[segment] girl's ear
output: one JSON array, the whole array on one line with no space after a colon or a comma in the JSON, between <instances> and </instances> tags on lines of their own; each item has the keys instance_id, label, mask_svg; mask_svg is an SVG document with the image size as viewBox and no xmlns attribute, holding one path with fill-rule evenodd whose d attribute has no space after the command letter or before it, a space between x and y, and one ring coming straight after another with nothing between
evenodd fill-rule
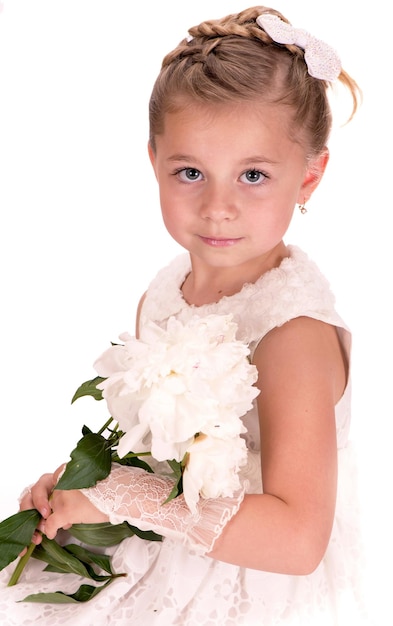
<instances>
[{"instance_id":1,"label":"girl's ear","mask_svg":"<svg viewBox=\"0 0 393 626\"><path fill-rule=\"evenodd\" d=\"M148 150L149 158L155 173L156 175L156 170L155 166L156 162L156 156L154 151L151 145L150 140L148 143Z\"/></svg>"},{"instance_id":2,"label":"girl's ear","mask_svg":"<svg viewBox=\"0 0 393 626\"><path fill-rule=\"evenodd\" d=\"M317 187L321 180L325 171L329 158L329 152L327 146L320 155L309 162L302 185L299 192L298 201L299 204L303 204L308 201L314 191Z\"/></svg>"}]
</instances>

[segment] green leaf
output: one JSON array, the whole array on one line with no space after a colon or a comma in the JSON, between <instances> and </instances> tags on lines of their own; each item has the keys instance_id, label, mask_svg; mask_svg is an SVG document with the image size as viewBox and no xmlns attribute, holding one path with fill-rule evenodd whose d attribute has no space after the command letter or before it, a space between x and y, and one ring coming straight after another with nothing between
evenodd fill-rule
<instances>
[{"instance_id":1,"label":"green leaf","mask_svg":"<svg viewBox=\"0 0 393 626\"><path fill-rule=\"evenodd\" d=\"M27 596L19 602L43 603L60 604L77 604L78 600L74 599L71 595L67 595L60 591L59 592L39 593L35 594L31 594Z\"/></svg>"},{"instance_id":2,"label":"green leaf","mask_svg":"<svg viewBox=\"0 0 393 626\"><path fill-rule=\"evenodd\" d=\"M74 594L66 594L60 591L49 593L42 593L32 594L23 599L21 602L49 603L56 604L63 604L68 603L77 604L83 602L87 602L99 593L111 583L113 579L109 579L104 585L99 586L95 586L83 584Z\"/></svg>"},{"instance_id":3,"label":"green leaf","mask_svg":"<svg viewBox=\"0 0 393 626\"><path fill-rule=\"evenodd\" d=\"M100 582L105 581L116 576L115 574L101 574L97 573L91 565L85 564L87 572L88 572L88 576L85 576L96 582ZM62 565L48 564L43 571L63 574L67 574L71 573L67 570L67 572ZM40 559L42 560L47 561L44 559Z\"/></svg>"},{"instance_id":4,"label":"green leaf","mask_svg":"<svg viewBox=\"0 0 393 626\"><path fill-rule=\"evenodd\" d=\"M135 535L144 540L151 541L162 541L162 536L158 534L151 530L149 531L142 531L138 528L130 525L126 522L125 522L129 527L130 531L132 531Z\"/></svg>"},{"instance_id":5,"label":"green leaf","mask_svg":"<svg viewBox=\"0 0 393 626\"><path fill-rule=\"evenodd\" d=\"M173 459L171 460L167 460L167 462L171 468L173 472L175 478L180 479L182 476L182 463Z\"/></svg>"},{"instance_id":6,"label":"green leaf","mask_svg":"<svg viewBox=\"0 0 393 626\"><path fill-rule=\"evenodd\" d=\"M93 379L85 382L79 387L72 398L71 403L73 403L79 398L85 396L91 396L98 401L103 399L102 390L97 389L97 385L107 379L98 376Z\"/></svg>"},{"instance_id":7,"label":"green leaf","mask_svg":"<svg viewBox=\"0 0 393 626\"><path fill-rule=\"evenodd\" d=\"M113 525L107 522L96 524L75 524L67 531L78 540L86 544L98 547L107 547L119 544L126 538L136 535L143 539L151 541L161 541L162 537L152 531L142 531L137 528L132 526L126 522L117 525Z\"/></svg>"},{"instance_id":8,"label":"green leaf","mask_svg":"<svg viewBox=\"0 0 393 626\"><path fill-rule=\"evenodd\" d=\"M79 440L76 447L71 453L71 460L67 463L65 471L56 485L55 489L61 489L65 490L86 488L95 485L97 481L104 479L109 475L111 468L111 451L106 439L100 435L95 433L88 433Z\"/></svg>"},{"instance_id":9,"label":"green leaf","mask_svg":"<svg viewBox=\"0 0 393 626\"><path fill-rule=\"evenodd\" d=\"M116 577L116 575L110 575L106 574L102 575L96 572L91 565L86 565L86 569L88 570L90 579L96 582L100 582L107 581L108 579ZM65 572L63 568L48 564L43 571L47 572L58 573L62 574L67 573L71 572Z\"/></svg>"},{"instance_id":10,"label":"green leaf","mask_svg":"<svg viewBox=\"0 0 393 626\"><path fill-rule=\"evenodd\" d=\"M154 473L154 472L150 465L141 459L133 453L131 453L121 458L119 458L115 453L113 456L113 461L117 463L125 466L129 466L138 467L144 469L150 473Z\"/></svg>"},{"instance_id":11,"label":"green leaf","mask_svg":"<svg viewBox=\"0 0 393 626\"><path fill-rule=\"evenodd\" d=\"M88 565L94 564L109 574L113 576L113 572L111 566L111 560L109 556L104 554L100 554L86 549L85 547L74 544L69 544L65 546L65 549L82 562Z\"/></svg>"},{"instance_id":12,"label":"green leaf","mask_svg":"<svg viewBox=\"0 0 393 626\"><path fill-rule=\"evenodd\" d=\"M0 570L16 559L22 550L31 543L32 536L41 518L39 512L34 509L22 511L6 519L0 523Z\"/></svg>"},{"instance_id":13,"label":"green leaf","mask_svg":"<svg viewBox=\"0 0 393 626\"><path fill-rule=\"evenodd\" d=\"M168 460L167 462L173 471L174 477L176 481L170 493L164 503L165 504L175 498L183 492L183 478L182 463L175 460Z\"/></svg>"},{"instance_id":14,"label":"green leaf","mask_svg":"<svg viewBox=\"0 0 393 626\"><path fill-rule=\"evenodd\" d=\"M61 571L65 573L73 573L88 578L92 578L91 574L83 563L64 548L59 545L55 540L50 540L43 534L41 544L37 546L32 555L35 558L43 561L56 568L57 571Z\"/></svg>"},{"instance_id":15,"label":"green leaf","mask_svg":"<svg viewBox=\"0 0 393 626\"><path fill-rule=\"evenodd\" d=\"M73 537L85 544L98 547L106 547L116 545L120 543L126 538L131 536L135 533L130 532L128 525L125 523L117 525L113 525L107 521L102 523L94 524L74 524L68 531Z\"/></svg>"},{"instance_id":16,"label":"green leaf","mask_svg":"<svg viewBox=\"0 0 393 626\"><path fill-rule=\"evenodd\" d=\"M164 504L166 504L171 501L171 500L176 498L179 494L179 487L177 483L175 483L170 493L166 499L163 503Z\"/></svg>"}]
</instances>

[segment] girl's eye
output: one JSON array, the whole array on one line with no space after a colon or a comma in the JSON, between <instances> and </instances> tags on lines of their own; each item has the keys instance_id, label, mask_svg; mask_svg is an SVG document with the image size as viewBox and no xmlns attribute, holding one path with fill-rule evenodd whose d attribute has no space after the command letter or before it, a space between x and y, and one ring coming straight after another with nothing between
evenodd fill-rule
<instances>
[{"instance_id":1,"label":"girl's eye","mask_svg":"<svg viewBox=\"0 0 393 626\"><path fill-rule=\"evenodd\" d=\"M177 176L179 177L182 182L187 182L185 183L193 182L197 181L201 179L201 173L198 169L189 167L190 168L184 168L176 172Z\"/></svg>"},{"instance_id":2,"label":"girl's eye","mask_svg":"<svg viewBox=\"0 0 393 626\"><path fill-rule=\"evenodd\" d=\"M252 170L248 170L241 175L240 180L247 183L251 184L255 184L262 183L267 177L264 173L260 171L255 169L250 169Z\"/></svg>"}]
</instances>

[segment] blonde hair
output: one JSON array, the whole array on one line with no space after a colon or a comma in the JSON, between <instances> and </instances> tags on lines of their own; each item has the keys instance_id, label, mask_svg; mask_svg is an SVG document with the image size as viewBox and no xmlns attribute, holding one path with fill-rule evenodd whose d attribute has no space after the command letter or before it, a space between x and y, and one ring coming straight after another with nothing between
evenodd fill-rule
<instances>
[{"instance_id":1,"label":"blonde hair","mask_svg":"<svg viewBox=\"0 0 393 626\"><path fill-rule=\"evenodd\" d=\"M299 130L309 156L316 156L323 151L331 130L332 116L327 94L329 83L310 76L304 59L304 51L296 45L276 44L263 29L256 24L256 17L266 12L276 15L288 23L287 19L276 10L259 5L221 19L205 21L189 30L191 38L183 39L176 48L163 59L161 70L154 85L149 104L150 134L150 144L155 150L155 137L164 131L164 115L196 102L202 104L237 102L244 101L286 105L292 109L295 134ZM357 108L360 92L357 83L342 69L338 79L350 92L353 102L352 117Z\"/></svg>"}]
</instances>

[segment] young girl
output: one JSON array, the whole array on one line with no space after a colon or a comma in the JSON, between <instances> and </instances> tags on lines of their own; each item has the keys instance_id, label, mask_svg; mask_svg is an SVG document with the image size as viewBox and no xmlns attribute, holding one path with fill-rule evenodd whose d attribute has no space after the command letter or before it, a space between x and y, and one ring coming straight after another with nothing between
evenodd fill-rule
<instances>
[{"instance_id":1,"label":"young girl","mask_svg":"<svg viewBox=\"0 0 393 626\"><path fill-rule=\"evenodd\" d=\"M350 90L356 111L358 86L341 67L336 52L301 29L293 29L279 12L260 6L191 28L188 36L165 58L150 99L149 155L159 185L162 216L170 235L188 251L159 272L142 298L137 315L137 335L150 319L163 327L172 315L184 323L194 315L231 314L238 327L238 338L247 343L258 374L259 397L244 418L249 461L242 471L243 488L231 498L200 499L197 514L192 515L181 498L162 506L172 488L172 479L125 466L114 466L109 477L92 488L79 491L55 491L49 505L48 497L60 473L46 474L21 498L21 509L37 508L44 518L38 529L51 538L74 523L128 522L143 529L152 529L166 537L162 543L146 542L134 537L121 542L113 557L114 570L128 572L86 605L42 605L15 602L35 591L75 590L81 583L75 576L36 573L43 568L31 562L19 584L0 593L1 625L43 624L205 626L302 625L337 626L366 624L358 578L361 568L351 454L348 444L350 416L350 333L335 310L330 287L313 262L297 247L286 245L283 240L297 204L302 212L323 175L329 155L326 147L332 121L326 90L337 79Z\"/></svg>"}]
</instances>

